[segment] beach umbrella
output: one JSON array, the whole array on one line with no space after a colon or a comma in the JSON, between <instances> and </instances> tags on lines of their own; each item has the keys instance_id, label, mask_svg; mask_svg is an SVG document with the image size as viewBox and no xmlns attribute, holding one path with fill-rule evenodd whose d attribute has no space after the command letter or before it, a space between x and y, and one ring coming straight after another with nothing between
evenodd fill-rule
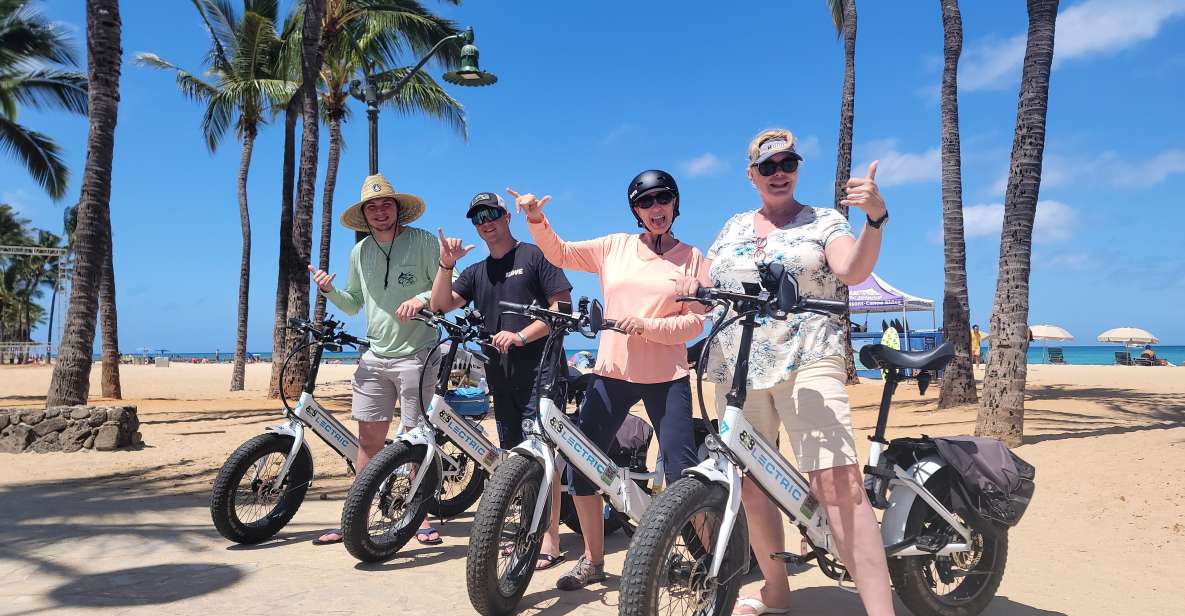
<instances>
[{"instance_id":1,"label":"beach umbrella","mask_svg":"<svg viewBox=\"0 0 1185 616\"><path fill-rule=\"evenodd\" d=\"M1073 340L1073 335L1063 328L1055 325L1044 324L1030 326L1030 331L1034 340L1052 340L1056 341Z\"/></svg>"},{"instance_id":2,"label":"beach umbrella","mask_svg":"<svg viewBox=\"0 0 1185 616\"><path fill-rule=\"evenodd\" d=\"M1105 331L1097 337L1098 342L1118 343L1127 345L1148 344L1155 344L1159 343L1159 339L1149 332L1140 328L1128 327L1122 327Z\"/></svg>"}]
</instances>

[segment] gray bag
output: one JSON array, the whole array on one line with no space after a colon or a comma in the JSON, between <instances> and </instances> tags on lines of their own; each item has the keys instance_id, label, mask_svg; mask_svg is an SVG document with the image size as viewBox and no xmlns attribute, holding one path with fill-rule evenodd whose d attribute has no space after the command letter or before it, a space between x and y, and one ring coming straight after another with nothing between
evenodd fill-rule
<instances>
[{"instance_id":1,"label":"gray bag","mask_svg":"<svg viewBox=\"0 0 1185 616\"><path fill-rule=\"evenodd\" d=\"M956 497L955 507L1004 528L1015 526L1027 508L1035 489L1035 468L1016 455L997 439L967 436L933 439L940 455L963 479L952 492Z\"/></svg>"}]
</instances>

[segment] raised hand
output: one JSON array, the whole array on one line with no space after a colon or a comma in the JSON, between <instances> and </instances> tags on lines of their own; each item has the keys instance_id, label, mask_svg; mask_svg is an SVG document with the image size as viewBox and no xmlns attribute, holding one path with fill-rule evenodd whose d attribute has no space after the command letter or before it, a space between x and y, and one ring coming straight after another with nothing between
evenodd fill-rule
<instances>
[{"instance_id":1,"label":"raised hand","mask_svg":"<svg viewBox=\"0 0 1185 616\"><path fill-rule=\"evenodd\" d=\"M450 268L454 267L457 261L476 247L472 244L462 247L461 239L453 238L445 238L442 228L438 228L438 232L440 248L440 264L446 268Z\"/></svg>"},{"instance_id":2,"label":"raised hand","mask_svg":"<svg viewBox=\"0 0 1185 616\"><path fill-rule=\"evenodd\" d=\"M551 199L550 195L545 196L538 200L534 194L529 193L521 195L509 187L505 191L516 199L516 210L521 213L525 213L527 220L533 223L538 223L543 221L542 207Z\"/></svg>"},{"instance_id":3,"label":"raised hand","mask_svg":"<svg viewBox=\"0 0 1185 616\"><path fill-rule=\"evenodd\" d=\"M870 218L877 219L881 218L886 212L885 202L879 191L875 178L879 160L870 164L866 177L849 179L846 186L846 196L840 203L850 207L854 206L864 211Z\"/></svg>"},{"instance_id":4,"label":"raised hand","mask_svg":"<svg viewBox=\"0 0 1185 616\"><path fill-rule=\"evenodd\" d=\"M336 276L336 274L330 274L314 267L311 264L307 266L309 271L313 276L313 280L319 289L323 292L328 293L333 291L334 289L332 282Z\"/></svg>"}]
</instances>

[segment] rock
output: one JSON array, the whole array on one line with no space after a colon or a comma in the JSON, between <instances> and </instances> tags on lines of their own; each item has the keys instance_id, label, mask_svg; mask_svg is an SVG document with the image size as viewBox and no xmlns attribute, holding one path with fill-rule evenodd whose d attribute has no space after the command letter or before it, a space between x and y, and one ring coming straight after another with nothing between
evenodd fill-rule
<instances>
[{"instance_id":1,"label":"rock","mask_svg":"<svg viewBox=\"0 0 1185 616\"><path fill-rule=\"evenodd\" d=\"M128 420L128 431L133 432L137 431L140 426L140 422L137 414L133 412L129 412L126 416Z\"/></svg>"},{"instance_id":2,"label":"rock","mask_svg":"<svg viewBox=\"0 0 1185 616\"><path fill-rule=\"evenodd\" d=\"M123 423L125 413L123 407L113 407L108 409L107 410L108 421L116 423Z\"/></svg>"},{"instance_id":3,"label":"rock","mask_svg":"<svg viewBox=\"0 0 1185 616\"><path fill-rule=\"evenodd\" d=\"M38 453L45 453L58 451L62 450L59 433L54 432L46 435L32 444L29 448L32 451ZM62 419L60 417L56 419Z\"/></svg>"},{"instance_id":4,"label":"rock","mask_svg":"<svg viewBox=\"0 0 1185 616\"><path fill-rule=\"evenodd\" d=\"M82 408L77 408L71 412L70 417L72 419L78 420L87 418L92 414L92 410L88 407L80 407Z\"/></svg>"},{"instance_id":5,"label":"rock","mask_svg":"<svg viewBox=\"0 0 1185 616\"><path fill-rule=\"evenodd\" d=\"M95 439L94 433L92 434L83 442L83 448L88 449L92 449Z\"/></svg>"},{"instance_id":6,"label":"rock","mask_svg":"<svg viewBox=\"0 0 1185 616\"><path fill-rule=\"evenodd\" d=\"M108 423L100 426L94 440L94 449L101 451L108 451L115 450L119 445L118 441L120 432L118 424Z\"/></svg>"},{"instance_id":7,"label":"rock","mask_svg":"<svg viewBox=\"0 0 1185 616\"><path fill-rule=\"evenodd\" d=\"M2 430L8 426L10 421L10 414L0 414L0 430Z\"/></svg>"},{"instance_id":8,"label":"rock","mask_svg":"<svg viewBox=\"0 0 1185 616\"><path fill-rule=\"evenodd\" d=\"M142 433L137 431L133 436L130 444L133 446L139 446L143 445Z\"/></svg>"},{"instance_id":9,"label":"rock","mask_svg":"<svg viewBox=\"0 0 1185 616\"><path fill-rule=\"evenodd\" d=\"M92 431L86 423L79 423L68 428L61 433L60 440L63 446L63 451L76 451L84 446L84 444L92 435Z\"/></svg>"},{"instance_id":10,"label":"rock","mask_svg":"<svg viewBox=\"0 0 1185 616\"><path fill-rule=\"evenodd\" d=\"M51 418L56 417L61 414L62 410L60 407L55 407L45 410L45 418Z\"/></svg>"},{"instance_id":11,"label":"rock","mask_svg":"<svg viewBox=\"0 0 1185 616\"><path fill-rule=\"evenodd\" d=\"M51 433L58 432L67 427L68 423L66 419L59 416L41 422L34 426L33 430L39 437L43 437Z\"/></svg>"},{"instance_id":12,"label":"rock","mask_svg":"<svg viewBox=\"0 0 1185 616\"><path fill-rule=\"evenodd\" d=\"M31 429L25 426L17 425L11 427L3 437L0 437L0 453L21 453L34 439L34 435Z\"/></svg>"},{"instance_id":13,"label":"rock","mask_svg":"<svg viewBox=\"0 0 1185 616\"><path fill-rule=\"evenodd\" d=\"M31 412L26 412L21 415L21 419L26 425L33 426L40 422L44 419L45 415L44 411L35 411Z\"/></svg>"},{"instance_id":14,"label":"rock","mask_svg":"<svg viewBox=\"0 0 1185 616\"><path fill-rule=\"evenodd\" d=\"M88 422L90 426L97 427L103 424L107 419L107 410L103 409L94 409L91 413Z\"/></svg>"}]
</instances>

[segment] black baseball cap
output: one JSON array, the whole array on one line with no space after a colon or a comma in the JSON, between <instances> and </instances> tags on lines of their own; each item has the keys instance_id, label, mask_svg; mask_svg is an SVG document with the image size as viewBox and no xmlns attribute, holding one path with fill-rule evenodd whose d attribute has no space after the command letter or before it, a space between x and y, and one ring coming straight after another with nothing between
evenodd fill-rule
<instances>
[{"instance_id":1,"label":"black baseball cap","mask_svg":"<svg viewBox=\"0 0 1185 616\"><path fill-rule=\"evenodd\" d=\"M465 217L472 217L476 211L482 208L493 208L508 211L504 201L497 193L491 192L479 192L471 200Z\"/></svg>"}]
</instances>

